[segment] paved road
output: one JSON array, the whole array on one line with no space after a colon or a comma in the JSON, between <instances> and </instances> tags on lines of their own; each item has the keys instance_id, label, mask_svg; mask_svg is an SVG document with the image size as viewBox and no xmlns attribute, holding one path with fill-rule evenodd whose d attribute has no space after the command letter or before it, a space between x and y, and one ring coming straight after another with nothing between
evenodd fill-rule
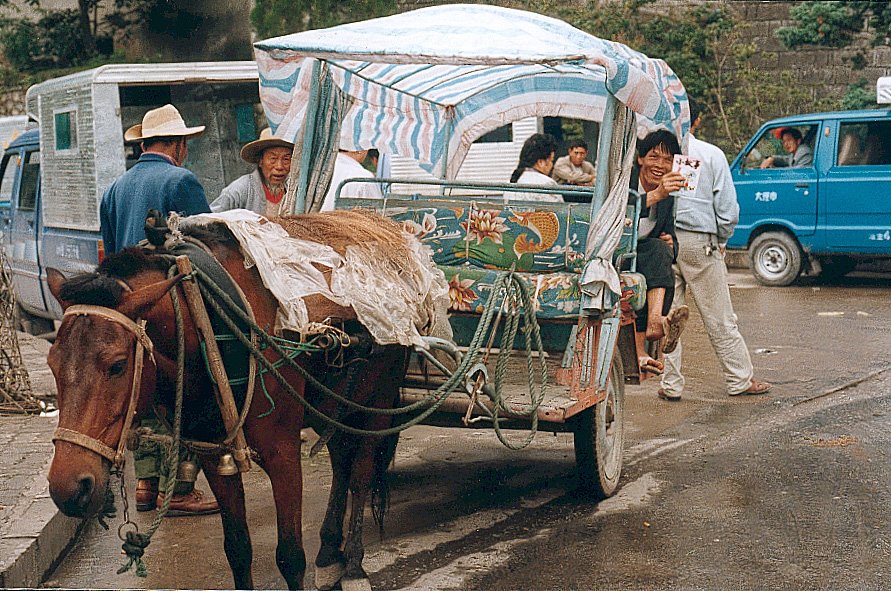
<instances>
[{"instance_id":1,"label":"paved road","mask_svg":"<svg viewBox=\"0 0 891 591\"><path fill-rule=\"evenodd\" d=\"M379 589L776 589L885 589L891 586L891 531L886 504L891 495L889 420L891 409L891 321L887 276L862 276L837 284L815 283L784 289L760 288L746 274L733 274L733 299L759 376L778 384L769 397L731 398L724 396L717 364L695 315L685 339L689 387L681 403L659 402L653 382L626 389L626 464L622 488L616 496L595 506L574 494L572 436L541 434L530 449L516 453L501 447L489 431L475 432L418 427L405 432L395 463L392 506L383 540L368 527L366 566ZM217 517L170 519L161 528L147 554L150 571L148 579L113 574L120 559L115 536L91 528L47 583L49 587L230 588ZM273 563L275 533L268 482L260 473L248 475L256 585L262 588L281 588L284 584ZM309 557L317 550L317 532L327 490L327 459L320 455L307 461L305 534ZM139 515L144 528L151 517Z\"/></svg>"}]
</instances>

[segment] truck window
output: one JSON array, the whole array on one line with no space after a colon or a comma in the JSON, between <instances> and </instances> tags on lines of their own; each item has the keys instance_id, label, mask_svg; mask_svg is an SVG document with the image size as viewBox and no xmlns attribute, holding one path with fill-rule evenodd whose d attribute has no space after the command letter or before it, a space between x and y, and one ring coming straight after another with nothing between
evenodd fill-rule
<instances>
[{"instance_id":1,"label":"truck window","mask_svg":"<svg viewBox=\"0 0 891 591\"><path fill-rule=\"evenodd\" d=\"M840 166L868 166L887 165L891 164L891 122L885 121L872 121L868 122L845 122L840 125L836 164Z\"/></svg>"},{"instance_id":2,"label":"truck window","mask_svg":"<svg viewBox=\"0 0 891 591\"><path fill-rule=\"evenodd\" d=\"M8 207L12 200L13 191L15 178L17 170L18 157L17 153L4 156L0 165L0 169L2 169L2 177L0 177L0 206L4 206Z\"/></svg>"},{"instance_id":3,"label":"truck window","mask_svg":"<svg viewBox=\"0 0 891 591\"><path fill-rule=\"evenodd\" d=\"M813 151L817 129L817 125L797 125L795 126L778 126L770 128L765 131L746 155L742 165L745 169L791 167L813 167Z\"/></svg>"},{"instance_id":4,"label":"truck window","mask_svg":"<svg viewBox=\"0 0 891 591\"><path fill-rule=\"evenodd\" d=\"M26 152L24 164L22 167L22 176L18 202L18 210L34 211L36 203L40 164L40 155L39 151Z\"/></svg>"}]
</instances>

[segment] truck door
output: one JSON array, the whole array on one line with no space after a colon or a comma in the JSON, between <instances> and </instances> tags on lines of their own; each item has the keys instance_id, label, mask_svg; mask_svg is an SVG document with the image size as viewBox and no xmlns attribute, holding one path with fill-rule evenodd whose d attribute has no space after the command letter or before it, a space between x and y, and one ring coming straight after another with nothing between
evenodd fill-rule
<instances>
[{"instance_id":1,"label":"truck door","mask_svg":"<svg viewBox=\"0 0 891 591\"><path fill-rule=\"evenodd\" d=\"M814 235L817 223L818 173L815 166L817 150L817 122L792 125L780 125L767 128L736 163L732 172L740 209L740 220L736 230L738 234L748 235L754 228L764 224L778 224L789 228L797 237ZM801 140L797 159L793 161L783 142L784 132L793 128ZM766 164L768 157L773 157L773 166ZM810 158L803 157L810 150Z\"/></svg>"},{"instance_id":2,"label":"truck door","mask_svg":"<svg viewBox=\"0 0 891 591\"><path fill-rule=\"evenodd\" d=\"M9 228L8 250L10 266L13 270L13 279L18 301L26 307L46 310L41 285L38 246L38 221L37 200L39 188L40 154L38 150L27 150L16 153L6 164L3 179L5 184L7 171L16 163L19 170L11 202L12 214L12 221Z\"/></svg>"},{"instance_id":3,"label":"truck door","mask_svg":"<svg viewBox=\"0 0 891 591\"><path fill-rule=\"evenodd\" d=\"M891 253L891 121L883 120L840 121L834 159L821 188L821 196L825 205L825 224L828 244L833 252L850 253Z\"/></svg>"}]
</instances>

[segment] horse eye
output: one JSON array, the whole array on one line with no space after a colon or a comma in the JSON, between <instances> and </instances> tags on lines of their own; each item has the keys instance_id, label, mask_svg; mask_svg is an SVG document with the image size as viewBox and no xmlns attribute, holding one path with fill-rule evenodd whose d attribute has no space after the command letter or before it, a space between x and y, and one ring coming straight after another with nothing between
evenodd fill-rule
<instances>
[{"instance_id":1,"label":"horse eye","mask_svg":"<svg viewBox=\"0 0 891 591\"><path fill-rule=\"evenodd\" d=\"M126 360L121 360L116 362L115 362L109 367L108 372L109 376L114 377L122 375L126 366Z\"/></svg>"}]
</instances>

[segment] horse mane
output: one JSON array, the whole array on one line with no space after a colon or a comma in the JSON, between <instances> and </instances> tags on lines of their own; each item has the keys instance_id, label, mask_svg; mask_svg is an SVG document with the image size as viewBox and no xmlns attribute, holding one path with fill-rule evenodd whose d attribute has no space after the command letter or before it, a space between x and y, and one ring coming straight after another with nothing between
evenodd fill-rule
<instances>
[{"instance_id":1,"label":"horse mane","mask_svg":"<svg viewBox=\"0 0 891 591\"><path fill-rule=\"evenodd\" d=\"M126 288L118 281L127 279L146 269L165 271L170 267L169 261L139 247L131 247L109 256L103 260L94 272L79 274L67 279L60 289L60 299L73 304L88 304L116 308L120 303Z\"/></svg>"}]
</instances>

